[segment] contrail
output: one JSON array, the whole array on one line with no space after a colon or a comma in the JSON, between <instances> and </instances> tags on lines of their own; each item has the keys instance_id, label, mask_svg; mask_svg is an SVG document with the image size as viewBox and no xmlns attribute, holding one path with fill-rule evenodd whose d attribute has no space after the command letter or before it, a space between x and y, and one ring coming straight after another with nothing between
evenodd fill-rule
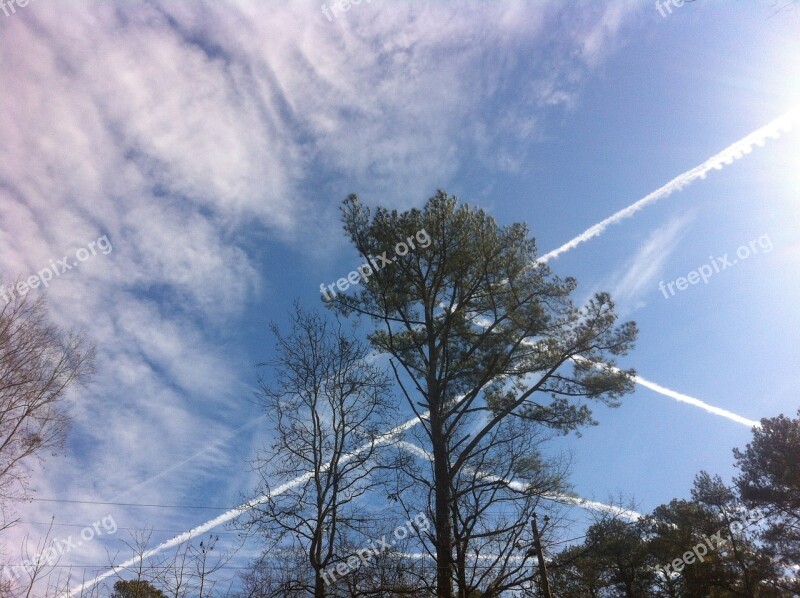
<instances>
[{"instance_id":1,"label":"contrail","mask_svg":"<svg viewBox=\"0 0 800 598\"><path fill-rule=\"evenodd\" d=\"M266 417L266 413L247 422L224 437L216 440L187 458L169 467L139 483L117 494L108 500L111 502L117 501L121 497L129 494L135 490L164 476L181 467L195 458L208 452L217 446L222 445L237 435L244 430L256 424Z\"/></svg>"},{"instance_id":2,"label":"contrail","mask_svg":"<svg viewBox=\"0 0 800 598\"><path fill-rule=\"evenodd\" d=\"M578 497L560 493L555 494L548 494L542 495L542 498L555 502L571 504L577 506L590 510L598 511L624 517L631 521L635 521L641 518L642 514L635 511L596 501L591 501ZM399 447L419 457L431 460L433 455L428 451L416 445L405 441L398 442ZM487 479L494 481L505 481L513 490L524 491L528 486L521 482L510 480L506 480L493 474L479 472L480 475Z\"/></svg>"},{"instance_id":3,"label":"contrail","mask_svg":"<svg viewBox=\"0 0 800 598\"><path fill-rule=\"evenodd\" d=\"M165 550L178 546L238 517L258 505L263 503L271 496L278 496L308 480L314 473L308 472L274 489L272 493L259 496L200 525L174 537L141 554L134 557L82 584L65 595L70 598L125 569L133 566ZM761 424L737 415L731 412L707 404L695 398L680 394L637 376L637 382L669 397L698 406L712 413L725 416L738 422L757 426ZM551 500L570 503L584 508L617 514L632 520L638 520L642 515L635 511L567 495L555 495L546 497ZM376 438L374 442L380 444L387 442L413 427L428 417L428 412L421 413L421 418L414 417ZM339 463L345 463L373 445L367 443L342 458ZM417 455L429 456L427 452L413 444L404 442L400 445ZM522 485L518 482L511 482L511 485ZM463 396L454 399L459 402Z\"/></svg>"},{"instance_id":4,"label":"contrail","mask_svg":"<svg viewBox=\"0 0 800 598\"><path fill-rule=\"evenodd\" d=\"M300 485L312 477L314 472L310 471L278 487L270 493L255 498L210 520L203 524L178 535L141 554L137 555L71 590L64 595L68 597L79 595L82 591L91 587L122 570L135 565L163 551L180 545L238 517L256 506L265 502L272 496L278 496ZM376 444L382 444L388 442L420 422L420 418L416 417L395 427L355 450L345 455L339 460L339 464L344 464ZM421 418L427 418L428 412L421 414Z\"/></svg>"},{"instance_id":5,"label":"contrail","mask_svg":"<svg viewBox=\"0 0 800 598\"><path fill-rule=\"evenodd\" d=\"M109 499L109 502L115 502L121 497L126 495L143 486L158 479L167 474L181 467L190 461L201 455L226 442L248 428L266 418L266 414L262 414L239 427L223 438L214 441L184 460L169 467L139 483L135 486L128 488ZM253 392L259 392L255 388L241 381L237 382Z\"/></svg>"},{"instance_id":6,"label":"contrail","mask_svg":"<svg viewBox=\"0 0 800 598\"><path fill-rule=\"evenodd\" d=\"M638 384L665 396L697 407L709 413L723 417L751 428L761 428L761 422L749 419L730 411L707 403L699 399L667 388L637 375L632 378ZM608 369L616 373L621 372L618 368L605 364L593 363L594 367ZM588 362L589 360L580 356L573 356L573 361Z\"/></svg>"},{"instance_id":7,"label":"contrail","mask_svg":"<svg viewBox=\"0 0 800 598\"><path fill-rule=\"evenodd\" d=\"M676 400L682 402L689 404L704 410L712 414L726 418L749 427L761 428L761 424L759 421L751 420L728 410L709 404L703 401L685 394L674 391L636 375L634 379L637 383L658 393Z\"/></svg>"},{"instance_id":8,"label":"contrail","mask_svg":"<svg viewBox=\"0 0 800 598\"><path fill-rule=\"evenodd\" d=\"M260 504L266 502L270 496L278 496L300 485L312 477L314 473L310 471L278 487L270 493L259 496L204 523L170 539L141 554L137 555L97 576L65 594L64 597L70 598L125 569L133 566L165 550L176 547L236 518ZM419 418L415 417L393 428L375 439L373 444L382 444L390 441L428 417L428 412L423 412ZM622 514L624 517L626 510L611 506L564 495L560 500L588 508ZM339 462L345 463L371 447L373 443L367 442L356 450L342 457ZM632 519L640 517L635 511L627 511ZM423 450L409 443L403 443L426 454ZM459 403L464 397L454 399Z\"/></svg>"},{"instance_id":9,"label":"contrail","mask_svg":"<svg viewBox=\"0 0 800 598\"><path fill-rule=\"evenodd\" d=\"M768 138L778 139L782 133L790 130L797 118L800 108L795 108L786 113L726 148L699 165L677 176L661 187L625 208L587 229L582 233L556 249L538 258L537 262L544 263L603 233L609 226L629 217L646 206L672 194L700 178L704 178L711 169L719 170L750 153L755 146L763 147Z\"/></svg>"}]
</instances>

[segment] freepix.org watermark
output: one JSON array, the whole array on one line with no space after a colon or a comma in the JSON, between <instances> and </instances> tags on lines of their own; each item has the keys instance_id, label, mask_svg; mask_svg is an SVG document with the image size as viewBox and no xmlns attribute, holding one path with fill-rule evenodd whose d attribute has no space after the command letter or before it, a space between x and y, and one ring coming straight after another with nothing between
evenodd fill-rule
<instances>
[{"instance_id":1,"label":"freepix.org watermark","mask_svg":"<svg viewBox=\"0 0 800 598\"><path fill-rule=\"evenodd\" d=\"M68 255L57 261L50 260L50 266L9 287L0 286L0 297L8 304L17 293L21 296L25 296L30 290L38 288L40 285L47 288L50 282L56 277L86 261L91 257L96 255L98 249L104 256L114 250L106 234L94 241L89 242L88 249L84 247L77 249L74 255L75 260L70 261Z\"/></svg>"},{"instance_id":2,"label":"freepix.org watermark","mask_svg":"<svg viewBox=\"0 0 800 598\"><path fill-rule=\"evenodd\" d=\"M768 235L764 234L757 239L751 240L749 244L740 246L736 251L737 258L730 258L728 252L721 257L709 256L710 264L705 264L696 269L691 271L684 277L680 277L665 284L663 280L659 282L658 287L666 300L676 294L675 287L679 291L685 290L691 285L698 284L701 280L705 285L713 275L721 272L754 255L759 254L759 249L768 254L774 248Z\"/></svg>"},{"instance_id":3,"label":"freepix.org watermark","mask_svg":"<svg viewBox=\"0 0 800 598\"><path fill-rule=\"evenodd\" d=\"M334 285L341 292L346 291L351 284L355 285L361 281L365 283L371 275L384 267L397 261L398 257L403 257L416 247L414 243L415 238L420 248L427 248L431 243L431 239L425 229L421 229L413 236L409 236L405 241L401 241L396 244L394 250L396 257L391 259L387 257L388 251L384 251L380 256L370 256L368 262L363 264L356 270L350 272L346 278L340 278L334 283L327 285L323 282L319 287L325 301L331 301L336 295Z\"/></svg>"},{"instance_id":4,"label":"freepix.org watermark","mask_svg":"<svg viewBox=\"0 0 800 598\"><path fill-rule=\"evenodd\" d=\"M321 574L326 585L330 585L338 576L342 577L364 565L369 564L371 560L393 546L394 541L388 541L384 534L379 540L371 542L369 546L356 551L356 555L350 556L345 562L341 562L328 570L324 570ZM430 522L424 513L420 513L408 520L404 524L395 528L392 535L395 540L402 540L408 537L409 533L422 532L427 531L430 527Z\"/></svg>"},{"instance_id":5,"label":"freepix.org watermark","mask_svg":"<svg viewBox=\"0 0 800 598\"><path fill-rule=\"evenodd\" d=\"M0 7L7 18L8 17L16 13L15 2L18 7L23 8L28 5L31 0L0 0Z\"/></svg>"},{"instance_id":6,"label":"freepix.org watermark","mask_svg":"<svg viewBox=\"0 0 800 598\"><path fill-rule=\"evenodd\" d=\"M337 8L341 12L348 12L352 6L360 4L363 0L337 0L339 1L332 2L330 7L326 5L322 5L322 11L330 23L336 18L336 12ZM373 0L364 0L368 5Z\"/></svg>"},{"instance_id":7,"label":"freepix.org watermark","mask_svg":"<svg viewBox=\"0 0 800 598\"><path fill-rule=\"evenodd\" d=\"M102 535L113 535L118 530L117 525L112 515L107 515L100 520L82 529L75 540L71 534L65 539L53 538L49 546L32 557L24 560L18 565L5 565L2 570L2 576L14 582L18 582L23 575L32 576L41 565L54 566L62 556L90 541Z\"/></svg>"},{"instance_id":8,"label":"freepix.org watermark","mask_svg":"<svg viewBox=\"0 0 800 598\"><path fill-rule=\"evenodd\" d=\"M680 557L675 558L668 564L658 568L665 576L670 577L670 569L673 569L676 573L680 573L684 569L686 565L691 565L697 561L704 562L706 556L712 551L716 550L725 545L728 540L722 537L725 530L722 529L710 536L704 535L702 541L694 546L691 550L687 551ZM730 528L733 533L738 534L746 527L757 522L765 516L758 508L747 512L744 517L735 520L730 524Z\"/></svg>"},{"instance_id":9,"label":"freepix.org watermark","mask_svg":"<svg viewBox=\"0 0 800 598\"><path fill-rule=\"evenodd\" d=\"M666 17L668 14L672 14L672 6L677 7L681 7L687 2L692 2L695 0L658 0L654 3L656 7L662 16L662 17Z\"/></svg>"}]
</instances>

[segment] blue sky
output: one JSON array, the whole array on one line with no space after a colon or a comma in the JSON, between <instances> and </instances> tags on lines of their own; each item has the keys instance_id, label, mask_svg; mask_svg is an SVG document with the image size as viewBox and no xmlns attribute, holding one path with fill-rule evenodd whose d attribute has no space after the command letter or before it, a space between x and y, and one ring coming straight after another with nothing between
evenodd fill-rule
<instances>
[{"instance_id":1,"label":"blue sky","mask_svg":"<svg viewBox=\"0 0 800 598\"><path fill-rule=\"evenodd\" d=\"M319 285L354 269L360 262L342 234L337 206L351 192L367 203L402 209L422 205L439 187L487 210L501 223L527 221L542 253L549 252L800 104L800 6L778 7L768 0L688 2L663 18L652 2L362 3L328 21L318 3L54 2L39 0L0 17L0 269L4 280L30 275L106 234L113 247L56 278L45 292L60 324L84 329L98 347L98 372L93 385L69 398L73 422L66 453L31 469L36 496L84 503L35 501L20 508L15 540L43 533L41 524L55 515L62 538L111 513L121 528L155 528L152 546L213 517L220 511L87 504L91 501L229 507L250 496L255 482L246 465L270 434L251 398L259 363L273 351L267 323L284 321L295 297L307 306L320 306ZM611 290L623 318L636 320L641 331L635 351L624 360L648 380L751 419L797 412L800 385L797 305L800 289L800 123L549 262L557 274L577 277L579 301L599 290ZM602 501L623 495L644 512L687 492L699 469L732 476L732 448L749 440L748 427L638 386L620 409L595 411L601 425L552 445L573 455L572 481L579 496ZM759 251L666 300L658 288L752 242ZM124 536L122 531L71 551L62 563L102 565Z\"/></svg>"}]
</instances>

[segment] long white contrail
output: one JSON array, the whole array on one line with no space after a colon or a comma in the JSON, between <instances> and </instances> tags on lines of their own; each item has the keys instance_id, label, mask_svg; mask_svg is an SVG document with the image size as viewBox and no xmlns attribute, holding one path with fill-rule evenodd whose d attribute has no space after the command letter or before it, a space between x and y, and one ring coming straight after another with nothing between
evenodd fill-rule
<instances>
[{"instance_id":1,"label":"long white contrail","mask_svg":"<svg viewBox=\"0 0 800 598\"><path fill-rule=\"evenodd\" d=\"M650 381L640 376L635 376L634 379L637 383L658 393L684 403L689 404L704 410L709 413L723 417L752 428L752 427L761 428L761 422L749 419L730 411L707 403L694 397L668 389L656 383Z\"/></svg>"},{"instance_id":2,"label":"long white contrail","mask_svg":"<svg viewBox=\"0 0 800 598\"><path fill-rule=\"evenodd\" d=\"M141 554L137 555L71 590L64 595L70 597L79 595L82 591L119 572L135 565L163 551L180 545L238 517L256 506L265 502L272 496L278 496L300 485L312 477L314 472L310 471L276 488L271 492L255 498L210 520L203 524L170 539ZM338 463L343 464L367 450L376 444L383 444L391 441L421 421L416 417L390 430L342 457ZM427 418L427 412L420 415L422 419Z\"/></svg>"},{"instance_id":3,"label":"long white contrail","mask_svg":"<svg viewBox=\"0 0 800 598\"><path fill-rule=\"evenodd\" d=\"M699 408L709 413L723 417L751 428L761 428L760 422L746 418L728 410L712 405L694 397L669 389L637 375L632 378L636 383L658 393L681 402L689 404ZM580 356L574 356L572 359L577 362L589 362L599 369L607 369L616 373L620 372L619 368L605 364L591 362L585 358Z\"/></svg>"},{"instance_id":4,"label":"long white contrail","mask_svg":"<svg viewBox=\"0 0 800 598\"><path fill-rule=\"evenodd\" d=\"M642 514L636 511L601 502L588 500L578 497L560 493L542 495L542 498L555 502L570 504L590 510L604 512L617 516L621 516L631 521L635 521L641 518ZM419 457L430 460L432 459L432 453L416 445L405 441L398 442L399 447ZM527 485L521 482L511 480L507 480L493 474L479 472L479 475L489 480L496 481L503 481L515 490L522 491L526 490Z\"/></svg>"},{"instance_id":5,"label":"long white contrail","mask_svg":"<svg viewBox=\"0 0 800 598\"><path fill-rule=\"evenodd\" d=\"M609 226L629 217L646 206L672 194L698 179L705 178L706 174L713 169L719 170L750 153L755 146L763 147L768 138L778 139L782 133L790 130L800 114L800 108L795 108L786 113L726 148L699 165L677 176L661 187L632 204L587 229L582 233L556 249L540 257L537 261L544 263L603 233Z\"/></svg>"}]
</instances>

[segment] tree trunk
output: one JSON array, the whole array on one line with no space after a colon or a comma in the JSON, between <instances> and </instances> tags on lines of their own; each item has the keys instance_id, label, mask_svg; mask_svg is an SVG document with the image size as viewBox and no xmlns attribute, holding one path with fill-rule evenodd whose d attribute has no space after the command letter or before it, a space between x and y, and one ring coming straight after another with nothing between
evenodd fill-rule
<instances>
[{"instance_id":1,"label":"tree trunk","mask_svg":"<svg viewBox=\"0 0 800 598\"><path fill-rule=\"evenodd\" d=\"M431 422L434 469L436 554L437 568L437 598L453 598L453 591L451 574L452 546L451 519L451 485L446 438L444 434L442 422L432 414Z\"/></svg>"},{"instance_id":2,"label":"tree trunk","mask_svg":"<svg viewBox=\"0 0 800 598\"><path fill-rule=\"evenodd\" d=\"M324 581L321 574L319 570L315 572L315 581L314 598L325 598L325 588Z\"/></svg>"}]
</instances>

